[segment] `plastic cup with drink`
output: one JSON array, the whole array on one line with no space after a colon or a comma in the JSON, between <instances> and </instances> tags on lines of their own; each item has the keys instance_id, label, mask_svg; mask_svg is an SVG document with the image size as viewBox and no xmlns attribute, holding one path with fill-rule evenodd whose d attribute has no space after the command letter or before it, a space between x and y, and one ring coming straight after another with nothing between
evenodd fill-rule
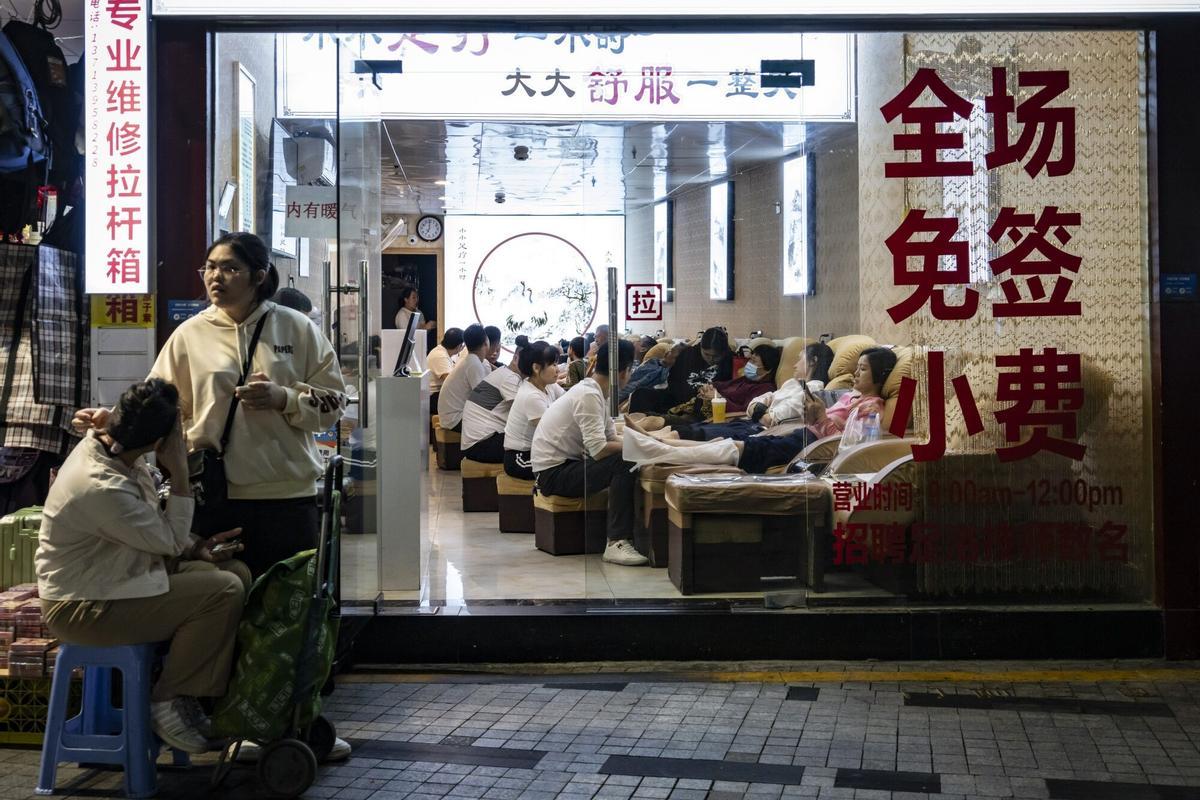
<instances>
[{"instance_id":1,"label":"plastic cup with drink","mask_svg":"<svg viewBox=\"0 0 1200 800\"><path fill-rule=\"evenodd\" d=\"M718 423L726 422L726 399L718 395L713 397L711 401L713 416L713 422Z\"/></svg>"}]
</instances>

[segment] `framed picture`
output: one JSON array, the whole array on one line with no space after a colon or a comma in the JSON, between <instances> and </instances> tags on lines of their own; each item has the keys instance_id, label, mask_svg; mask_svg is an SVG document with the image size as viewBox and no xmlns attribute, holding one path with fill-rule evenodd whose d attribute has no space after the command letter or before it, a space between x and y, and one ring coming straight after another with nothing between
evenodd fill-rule
<instances>
[{"instance_id":1,"label":"framed picture","mask_svg":"<svg viewBox=\"0 0 1200 800\"><path fill-rule=\"evenodd\" d=\"M729 181L710 186L710 300L729 301L734 300L734 227L733 223L734 205L734 182Z\"/></svg>"},{"instance_id":2,"label":"framed picture","mask_svg":"<svg viewBox=\"0 0 1200 800\"><path fill-rule=\"evenodd\" d=\"M289 136L286 130L277 120L272 123L271 138L271 162L270 166L271 186L271 245L274 252L287 257L296 258L298 254L298 238L285 235L286 217L286 193L288 185L295 185L295 181L287 172L284 154L284 143ZM301 268L306 268L302 263Z\"/></svg>"},{"instance_id":3,"label":"framed picture","mask_svg":"<svg viewBox=\"0 0 1200 800\"><path fill-rule=\"evenodd\" d=\"M813 155L809 154L791 158L783 162L783 197L781 213L782 218L783 242L782 266L783 272L783 294L788 295L811 295L815 292L814 277L815 247L814 180Z\"/></svg>"},{"instance_id":4,"label":"framed picture","mask_svg":"<svg viewBox=\"0 0 1200 800\"><path fill-rule=\"evenodd\" d=\"M255 101L256 81L249 71L239 63L235 63L237 86L236 106L237 112L237 124L235 140L234 161L237 176L238 198L235 218L237 230L255 233L256 206L255 201L255 168L256 160L255 127Z\"/></svg>"},{"instance_id":5,"label":"framed picture","mask_svg":"<svg viewBox=\"0 0 1200 800\"><path fill-rule=\"evenodd\" d=\"M653 258L654 274L653 282L663 286L666 301L672 303L674 292L673 255L673 201L665 200L654 206Z\"/></svg>"}]
</instances>

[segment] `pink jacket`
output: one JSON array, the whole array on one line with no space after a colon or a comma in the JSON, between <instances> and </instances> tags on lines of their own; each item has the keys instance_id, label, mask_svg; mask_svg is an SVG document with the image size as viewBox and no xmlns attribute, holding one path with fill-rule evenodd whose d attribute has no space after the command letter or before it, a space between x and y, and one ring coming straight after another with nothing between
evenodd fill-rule
<instances>
[{"instance_id":1,"label":"pink jacket","mask_svg":"<svg viewBox=\"0 0 1200 800\"><path fill-rule=\"evenodd\" d=\"M857 392L848 392L840 397L835 404L827 409L825 419L820 423L807 426L818 437L833 436L844 432L852 415L857 419L863 418L872 411L882 414L884 409L884 400L877 396L865 397Z\"/></svg>"}]
</instances>

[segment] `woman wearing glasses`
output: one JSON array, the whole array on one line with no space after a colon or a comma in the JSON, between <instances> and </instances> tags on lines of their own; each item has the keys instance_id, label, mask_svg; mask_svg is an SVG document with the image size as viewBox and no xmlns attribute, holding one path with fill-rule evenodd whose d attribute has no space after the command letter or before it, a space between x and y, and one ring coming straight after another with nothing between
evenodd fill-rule
<instances>
[{"instance_id":1,"label":"woman wearing glasses","mask_svg":"<svg viewBox=\"0 0 1200 800\"><path fill-rule=\"evenodd\" d=\"M318 539L317 480L323 469L312 435L338 423L346 403L345 388L334 349L311 320L301 313L269 301L280 280L263 241L253 234L238 232L223 236L210 247L201 275L210 307L180 325L166 342L150 374L176 385L188 450L219 448L234 395L238 398L224 458L228 487L227 519L207 520L217 531L242 527L243 559L255 577L296 552L315 547ZM108 410L85 409L76 414L76 428L105 428ZM247 357L251 363L245 379L240 380ZM251 344L261 321L259 339L251 353ZM202 536L214 531L196 530Z\"/></svg>"}]
</instances>

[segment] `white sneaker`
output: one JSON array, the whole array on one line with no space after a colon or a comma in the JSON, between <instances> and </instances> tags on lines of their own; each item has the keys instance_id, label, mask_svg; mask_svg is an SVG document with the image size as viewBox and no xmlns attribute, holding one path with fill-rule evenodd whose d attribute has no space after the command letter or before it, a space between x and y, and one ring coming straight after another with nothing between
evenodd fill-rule
<instances>
[{"instance_id":1,"label":"white sneaker","mask_svg":"<svg viewBox=\"0 0 1200 800\"><path fill-rule=\"evenodd\" d=\"M324 763L335 763L347 760L352 753L351 745L343 739L337 737L331 750ZM236 760L240 764L257 763L261 754L261 749L259 745L250 741L243 741L240 748Z\"/></svg>"},{"instance_id":2,"label":"white sneaker","mask_svg":"<svg viewBox=\"0 0 1200 800\"><path fill-rule=\"evenodd\" d=\"M189 706L187 698L176 698L169 701L151 702L151 720L152 728L156 735L171 747L195 755L202 754L208 751L208 741L191 720L194 713L193 709Z\"/></svg>"},{"instance_id":3,"label":"white sneaker","mask_svg":"<svg viewBox=\"0 0 1200 800\"><path fill-rule=\"evenodd\" d=\"M607 545L602 558L604 562L625 566L640 566L648 563L648 558L638 551L631 540L624 539L622 540L610 540Z\"/></svg>"}]
</instances>

